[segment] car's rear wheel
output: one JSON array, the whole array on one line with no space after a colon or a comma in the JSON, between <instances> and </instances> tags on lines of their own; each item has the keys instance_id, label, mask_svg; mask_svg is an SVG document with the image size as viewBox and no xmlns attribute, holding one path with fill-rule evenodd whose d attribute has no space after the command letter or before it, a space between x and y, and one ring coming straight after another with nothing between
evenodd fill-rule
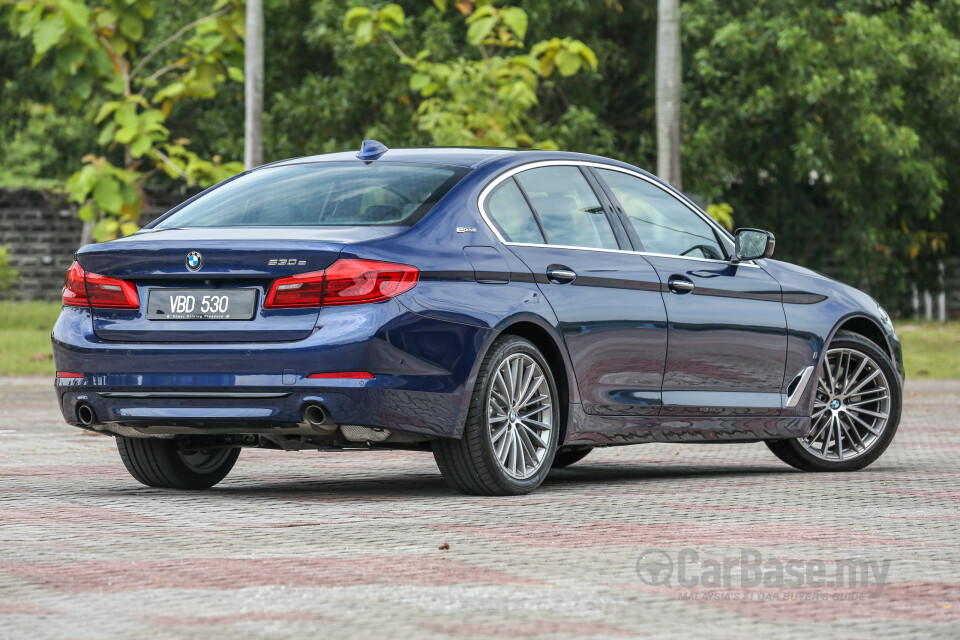
<instances>
[{"instance_id":1,"label":"car's rear wheel","mask_svg":"<svg viewBox=\"0 0 960 640\"><path fill-rule=\"evenodd\" d=\"M585 457L593 450L590 446L585 448L565 449L560 450L555 454L552 466L554 468L561 468L569 466L581 460Z\"/></svg>"},{"instance_id":2,"label":"car's rear wheel","mask_svg":"<svg viewBox=\"0 0 960 640\"><path fill-rule=\"evenodd\" d=\"M898 427L902 403L901 392L894 367L888 356L872 342L856 334L841 332L832 342L826 354L817 382L812 415L812 428L808 435L802 438L767 442L768 447L783 461L799 469L809 471L846 471L862 469L876 460L890 444Z\"/></svg>"},{"instance_id":3,"label":"car's rear wheel","mask_svg":"<svg viewBox=\"0 0 960 640\"><path fill-rule=\"evenodd\" d=\"M447 439L435 441L433 448L435 458L443 476L452 487L464 493L476 495L517 495L530 492L541 484L550 469L556 450L560 425L559 400L555 381L549 366L540 351L529 340L508 334L496 340L482 362L472 398L462 438L458 440Z\"/></svg>"},{"instance_id":4,"label":"car's rear wheel","mask_svg":"<svg viewBox=\"0 0 960 640\"><path fill-rule=\"evenodd\" d=\"M232 469L239 455L240 448L183 449L176 439L130 438L117 436L116 440L121 459L130 474L139 482L150 487L192 490L209 488L220 482Z\"/></svg>"}]
</instances>

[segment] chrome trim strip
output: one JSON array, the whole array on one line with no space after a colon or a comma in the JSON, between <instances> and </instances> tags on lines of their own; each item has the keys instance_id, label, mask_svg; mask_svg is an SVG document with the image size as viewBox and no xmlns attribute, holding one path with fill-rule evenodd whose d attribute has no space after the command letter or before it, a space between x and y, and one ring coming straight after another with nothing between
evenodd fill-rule
<instances>
[{"instance_id":1,"label":"chrome trim strip","mask_svg":"<svg viewBox=\"0 0 960 640\"><path fill-rule=\"evenodd\" d=\"M685 197L679 197L645 175L622 167L597 162L570 160L546 160L521 165L508 170L496 177L480 193L477 204L483 221L494 235L506 246L544 247L548 248L631 254L644 256L661 257L710 263L718 263L755 268L761 268L753 262L735 262L731 260L719 260L619 249L609 249L530 243L511 242L504 239L488 217L484 207L486 199L497 186L509 178L525 170L551 166L585 166L622 172L644 180L672 196L697 215L729 241L729 233L711 218L686 201Z\"/></svg>"},{"instance_id":2,"label":"chrome trim strip","mask_svg":"<svg viewBox=\"0 0 960 640\"><path fill-rule=\"evenodd\" d=\"M781 394L774 392L749 392L664 390L662 394L662 407L667 410L677 407L722 408L766 409L775 410L780 409ZM661 413L660 418L671 416Z\"/></svg>"},{"instance_id":3,"label":"chrome trim strip","mask_svg":"<svg viewBox=\"0 0 960 640\"><path fill-rule=\"evenodd\" d=\"M798 374L798 376L794 379L800 378L799 379L793 392L789 396L785 398L784 408L791 408L796 407L808 384L814 370L814 366L808 366Z\"/></svg>"},{"instance_id":4,"label":"chrome trim strip","mask_svg":"<svg viewBox=\"0 0 960 640\"><path fill-rule=\"evenodd\" d=\"M110 392L97 392L101 397L116 398L130 398L151 399L164 398L168 399L177 398L202 398L257 399L280 398L289 396L291 392Z\"/></svg>"}]
</instances>

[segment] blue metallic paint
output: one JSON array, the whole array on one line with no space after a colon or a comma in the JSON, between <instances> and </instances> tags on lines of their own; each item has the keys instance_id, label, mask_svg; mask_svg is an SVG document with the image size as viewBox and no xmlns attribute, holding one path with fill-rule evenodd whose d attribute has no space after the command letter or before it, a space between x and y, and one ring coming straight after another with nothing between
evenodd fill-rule
<instances>
[{"instance_id":1,"label":"blue metallic paint","mask_svg":"<svg viewBox=\"0 0 960 640\"><path fill-rule=\"evenodd\" d=\"M172 425L186 432L264 432L296 426L303 402L321 401L340 424L361 424L432 436L459 437L482 356L501 332L521 330L551 344L563 366L557 373L568 392L566 443L617 444L652 441L741 440L800 436L808 429L814 386L809 385L798 407L781 410L777 401L804 366L819 366L830 337L850 318L875 325L903 377L899 343L875 302L866 294L803 269L774 260L758 261L759 268L650 256L632 251L600 252L503 245L479 215L478 196L497 175L524 164L553 160L599 162L649 175L624 163L583 154L472 149L388 150L383 160L460 165L473 168L420 222L410 228L322 229L151 229L118 241L82 248L76 258L88 271L136 280L143 301L147 286L245 284L263 291L275 277L321 269L339 258L353 257L411 264L421 270L417 287L384 303L313 310L258 310L257 323L207 322L198 327L145 320L141 311L111 311L66 307L52 330L57 370L83 372L83 379L57 379L57 390L65 419L76 425L75 408L80 400L91 403L101 421L127 425ZM221 391L226 390L283 394L273 398L121 398L100 396L103 391ZM314 380L310 372L372 370L374 380ZM694 296L670 293L665 280L679 272L698 284ZM567 264L579 274L572 284L549 283L545 267ZM286 161L271 165L356 160L353 152ZM202 251L205 263L198 273L188 273L183 258L190 250ZM267 259L287 256L307 261L304 266L267 266ZM720 241L732 252L732 239L725 234Z\"/></svg>"},{"instance_id":2,"label":"blue metallic paint","mask_svg":"<svg viewBox=\"0 0 960 640\"><path fill-rule=\"evenodd\" d=\"M667 349L666 315L656 273L644 259L632 253L597 252L553 247L516 247L511 247L535 275L536 280L559 321L559 326L575 373L584 411L589 414L610 415L656 415L660 412L664 357ZM551 282L545 273L552 268L572 269L578 277L571 282Z\"/></svg>"},{"instance_id":3,"label":"blue metallic paint","mask_svg":"<svg viewBox=\"0 0 960 640\"><path fill-rule=\"evenodd\" d=\"M779 283L763 270L746 265L693 261L661 256L647 257L657 270L664 285L676 275L685 278L695 285L694 291L678 293L668 290L663 293L670 324L670 338L663 386L664 404L670 406L669 415L778 415L781 407L780 389L782 384L787 346L786 324Z\"/></svg>"}]
</instances>

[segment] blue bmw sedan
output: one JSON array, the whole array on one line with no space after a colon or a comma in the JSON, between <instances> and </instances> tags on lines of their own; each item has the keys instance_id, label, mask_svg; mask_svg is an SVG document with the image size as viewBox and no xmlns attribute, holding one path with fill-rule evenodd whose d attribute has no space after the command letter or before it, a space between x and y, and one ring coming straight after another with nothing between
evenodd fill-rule
<instances>
[{"instance_id":1,"label":"blue bmw sedan","mask_svg":"<svg viewBox=\"0 0 960 640\"><path fill-rule=\"evenodd\" d=\"M459 492L483 495L523 494L537 487L552 468L574 464L595 448L650 442L764 442L784 462L808 471L857 470L878 459L894 437L901 411L903 371L900 347L888 314L867 294L800 267L773 260L774 235L752 228L729 234L682 194L641 169L608 158L573 153L492 149L396 149L368 140L359 151L281 161L249 171L191 198L130 237L81 248L65 279L63 309L52 334L59 404L67 423L115 436L121 459L133 477L147 486L186 489L210 488L228 475L243 447L328 451L382 448L432 451L443 476Z\"/></svg>"}]
</instances>

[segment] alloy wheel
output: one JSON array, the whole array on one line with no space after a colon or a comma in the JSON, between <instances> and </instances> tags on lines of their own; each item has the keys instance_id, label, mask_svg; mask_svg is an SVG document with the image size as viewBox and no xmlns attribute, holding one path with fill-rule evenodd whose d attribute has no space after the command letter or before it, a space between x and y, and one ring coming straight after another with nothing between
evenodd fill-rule
<instances>
[{"instance_id":1,"label":"alloy wheel","mask_svg":"<svg viewBox=\"0 0 960 640\"><path fill-rule=\"evenodd\" d=\"M798 440L804 448L818 458L830 461L845 461L864 455L879 441L888 423L890 411L890 387L886 376L876 361L861 351L848 348L829 349L818 381L814 402L813 427L809 435Z\"/></svg>"},{"instance_id":2,"label":"alloy wheel","mask_svg":"<svg viewBox=\"0 0 960 640\"><path fill-rule=\"evenodd\" d=\"M548 381L539 364L527 354L519 353L510 356L503 361L494 373L487 400L487 421L494 454L502 470L513 478L522 480L531 477L540 469L548 452L553 424L553 400Z\"/></svg>"}]
</instances>

